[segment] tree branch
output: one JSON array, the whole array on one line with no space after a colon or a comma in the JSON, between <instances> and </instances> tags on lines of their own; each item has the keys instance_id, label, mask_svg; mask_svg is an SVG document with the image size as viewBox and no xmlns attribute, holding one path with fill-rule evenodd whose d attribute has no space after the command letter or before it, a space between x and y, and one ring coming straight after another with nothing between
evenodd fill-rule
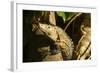
<instances>
[{"instance_id":1,"label":"tree branch","mask_svg":"<svg viewBox=\"0 0 100 73\"><path fill-rule=\"evenodd\" d=\"M69 21L64 30L65 32L66 30L71 23L79 16L83 13L79 13L77 14Z\"/></svg>"}]
</instances>

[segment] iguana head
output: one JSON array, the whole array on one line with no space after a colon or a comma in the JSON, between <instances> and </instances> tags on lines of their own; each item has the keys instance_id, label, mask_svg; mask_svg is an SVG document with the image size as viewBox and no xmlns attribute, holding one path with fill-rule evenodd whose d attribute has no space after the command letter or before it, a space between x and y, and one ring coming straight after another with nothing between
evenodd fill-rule
<instances>
[{"instance_id":1,"label":"iguana head","mask_svg":"<svg viewBox=\"0 0 100 73\"><path fill-rule=\"evenodd\" d=\"M56 41L57 37L58 37L57 32L55 27L57 26L45 24L39 23L39 28L50 38L55 41Z\"/></svg>"}]
</instances>

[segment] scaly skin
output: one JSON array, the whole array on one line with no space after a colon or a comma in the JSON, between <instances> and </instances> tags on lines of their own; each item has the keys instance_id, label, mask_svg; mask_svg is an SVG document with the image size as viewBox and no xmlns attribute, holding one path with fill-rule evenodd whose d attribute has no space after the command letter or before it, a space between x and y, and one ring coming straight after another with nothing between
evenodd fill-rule
<instances>
[{"instance_id":1,"label":"scaly skin","mask_svg":"<svg viewBox=\"0 0 100 73\"><path fill-rule=\"evenodd\" d=\"M62 53L63 58L64 60L68 60L72 58L73 48L73 46L74 48L73 43L70 37L66 34L64 30L57 26L44 24L39 23L39 28L50 38L55 42L55 44L59 46Z\"/></svg>"}]
</instances>

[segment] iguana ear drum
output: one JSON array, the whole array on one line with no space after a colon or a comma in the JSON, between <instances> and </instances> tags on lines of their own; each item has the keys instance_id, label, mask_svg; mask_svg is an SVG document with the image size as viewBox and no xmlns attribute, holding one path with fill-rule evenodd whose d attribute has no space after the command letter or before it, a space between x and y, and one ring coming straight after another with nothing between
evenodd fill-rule
<instances>
[{"instance_id":1,"label":"iguana ear drum","mask_svg":"<svg viewBox=\"0 0 100 73\"><path fill-rule=\"evenodd\" d=\"M50 50L52 55L54 55L60 53L60 47L58 45L54 44L50 46Z\"/></svg>"}]
</instances>

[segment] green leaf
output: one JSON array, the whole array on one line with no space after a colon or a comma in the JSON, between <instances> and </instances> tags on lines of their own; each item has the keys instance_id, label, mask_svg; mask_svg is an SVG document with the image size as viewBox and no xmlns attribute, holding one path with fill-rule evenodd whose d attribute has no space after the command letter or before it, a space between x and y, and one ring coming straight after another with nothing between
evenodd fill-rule
<instances>
[{"instance_id":1,"label":"green leaf","mask_svg":"<svg viewBox=\"0 0 100 73\"><path fill-rule=\"evenodd\" d=\"M66 16L64 12L56 12L58 16L62 17L65 23L66 17Z\"/></svg>"},{"instance_id":2,"label":"green leaf","mask_svg":"<svg viewBox=\"0 0 100 73\"><path fill-rule=\"evenodd\" d=\"M58 16L63 17L61 18L65 21L64 22L69 20L76 14L78 13L74 12L56 12Z\"/></svg>"},{"instance_id":3,"label":"green leaf","mask_svg":"<svg viewBox=\"0 0 100 73\"><path fill-rule=\"evenodd\" d=\"M69 12L65 12L66 17L66 21L70 20L76 13Z\"/></svg>"}]
</instances>

